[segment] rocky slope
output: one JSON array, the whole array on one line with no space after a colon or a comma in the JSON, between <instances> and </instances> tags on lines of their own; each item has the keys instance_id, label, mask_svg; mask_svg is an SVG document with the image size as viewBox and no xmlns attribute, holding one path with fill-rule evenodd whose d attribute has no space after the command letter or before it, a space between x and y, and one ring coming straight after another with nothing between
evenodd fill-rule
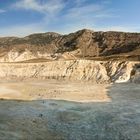
<instances>
[{"instance_id":1,"label":"rocky slope","mask_svg":"<svg viewBox=\"0 0 140 140\"><path fill-rule=\"evenodd\" d=\"M1 63L0 66L0 79L21 79L25 80L28 79L56 79L60 80L85 81L91 81L94 83L109 83L114 82L118 83L131 81L135 82L139 82L140 78L140 63L138 62L129 62L109 61L103 61L83 60L72 60L64 61L60 60L62 61L57 61L38 63Z\"/></svg>"},{"instance_id":2,"label":"rocky slope","mask_svg":"<svg viewBox=\"0 0 140 140\"><path fill-rule=\"evenodd\" d=\"M139 61L140 59L140 33L135 33L113 32L95 32L90 30L84 29L83 30L77 31L77 32L66 35L61 35L56 33L50 32L46 33L29 35L29 36L23 38L11 37L6 37L0 38L0 62L11 62L26 61L30 61L35 62L39 60L39 61L58 60L62 59L64 60L81 59L81 58L93 60L128 60Z\"/></svg>"},{"instance_id":3,"label":"rocky slope","mask_svg":"<svg viewBox=\"0 0 140 140\"><path fill-rule=\"evenodd\" d=\"M130 81L139 82L140 76L140 33L134 33L112 32L96 32L89 30L85 29L66 35L61 35L57 33L50 32L41 34L33 34L23 38L11 37L6 37L0 38L0 78L11 79L28 79L32 78L41 79L65 79L72 80L91 81L97 83L125 82Z\"/></svg>"}]
</instances>

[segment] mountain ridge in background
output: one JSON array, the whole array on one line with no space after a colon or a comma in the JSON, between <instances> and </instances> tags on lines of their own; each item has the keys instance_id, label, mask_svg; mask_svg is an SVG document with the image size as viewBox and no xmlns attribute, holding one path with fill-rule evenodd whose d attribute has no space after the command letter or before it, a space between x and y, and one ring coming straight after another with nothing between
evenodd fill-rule
<instances>
[{"instance_id":1,"label":"mountain ridge in background","mask_svg":"<svg viewBox=\"0 0 140 140\"><path fill-rule=\"evenodd\" d=\"M140 59L140 33L134 33L118 32L112 31L104 32L98 31L100 32L95 32L92 30L87 29L83 29L76 32L65 35L63 35L56 33L52 32L33 34L30 35L22 38L14 37L1 37L0 40L0 62L16 62L25 61L29 62L59 60L87 59L92 60L126 60L139 61Z\"/></svg>"}]
</instances>

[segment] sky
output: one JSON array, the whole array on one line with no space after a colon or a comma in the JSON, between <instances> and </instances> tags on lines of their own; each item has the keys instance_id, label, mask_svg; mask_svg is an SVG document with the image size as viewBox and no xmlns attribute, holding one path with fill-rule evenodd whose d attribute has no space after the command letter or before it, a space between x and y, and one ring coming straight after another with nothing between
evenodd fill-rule
<instances>
[{"instance_id":1,"label":"sky","mask_svg":"<svg viewBox=\"0 0 140 140\"><path fill-rule=\"evenodd\" d=\"M85 28L97 31L115 31L136 32L140 32L140 0L0 0L0 36L26 36L33 33L50 32L57 32L63 34L67 34L71 32L74 32L81 29L85 29Z\"/></svg>"}]
</instances>

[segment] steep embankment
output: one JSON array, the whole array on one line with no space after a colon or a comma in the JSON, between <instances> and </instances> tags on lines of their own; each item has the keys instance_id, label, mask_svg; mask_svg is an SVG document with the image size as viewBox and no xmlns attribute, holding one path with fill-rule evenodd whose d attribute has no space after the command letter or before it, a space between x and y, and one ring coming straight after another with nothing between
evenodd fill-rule
<instances>
[{"instance_id":1,"label":"steep embankment","mask_svg":"<svg viewBox=\"0 0 140 140\"><path fill-rule=\"evenodd\" d=\"M68 61L55 61L40 63L1 63L0 66L0 78L9 79L28 79L32 78L41 79L47 79L70 80L91 81L94 83L101 83L120 82L126 82L132 80L137 82L140 78L139 68L140 64L139 62L125 62L113 61L108 62L102 61L80 60L70 60Z\"/></svg>"}]
</instances>

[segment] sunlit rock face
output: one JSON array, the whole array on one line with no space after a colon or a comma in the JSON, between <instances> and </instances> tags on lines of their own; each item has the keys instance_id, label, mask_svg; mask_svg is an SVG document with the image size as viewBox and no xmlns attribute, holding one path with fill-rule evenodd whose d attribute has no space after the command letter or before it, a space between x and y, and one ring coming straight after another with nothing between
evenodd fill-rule
<instances>
[{"instance_id":1,"label":"sunlit rock face","mask_svg":"<svg viewBox=\"0 0 140 140\"><path fill-rule=\"evenodd\" d=\"M91 81L94 83L110 83L114 82L119 83L123 82L138 81L138 76L140 75L139 70L140 69L135 68L136 63L137 64L139 64L139 62L121 62L117 61L111 62L106 61L102 62L102 61L82 60L69 60L67 61L62 60L56 61L37 63L4 63L0 64L0 78L11 79L28 79L32 78L39 79L53 79L62 80L83 81ZM132 75L132 71L135 69L136 73Z\"/></svg>"}]
</instances>

